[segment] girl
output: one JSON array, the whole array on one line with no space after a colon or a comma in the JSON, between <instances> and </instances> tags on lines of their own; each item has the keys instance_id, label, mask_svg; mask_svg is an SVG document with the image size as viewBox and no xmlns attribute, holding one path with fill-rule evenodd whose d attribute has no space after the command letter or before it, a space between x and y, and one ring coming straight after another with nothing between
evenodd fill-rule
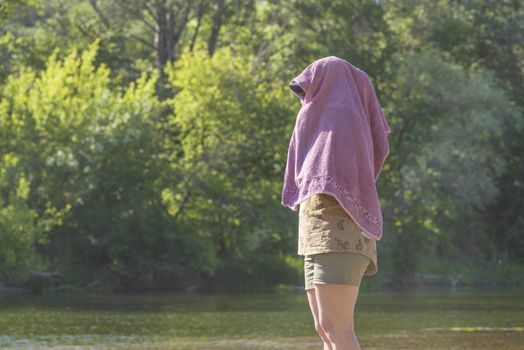
<instances>
[{"instance_id":1,"label":"girl","mask_svg":"<svg viewBox=\"0 0 524 350\"><path fill-rule=\"evenodd\" d=\"M315 61L291 81L290 87L294 95L300 98L302 106L298 114L289 145L281 204L299 212L298 254L304 256L305 289L313 316L316 330L324 342L324 349L340 350L361 349L354 330L353 313L363 275L377 274L377 257L376 242L381 239L383 226L381 209L375 184L380 174L385 160L389 153L388 135L392 132L382 111L372 84L367 74L347 61L335 56L328 56Z\"/></svg>"}]
</instances>

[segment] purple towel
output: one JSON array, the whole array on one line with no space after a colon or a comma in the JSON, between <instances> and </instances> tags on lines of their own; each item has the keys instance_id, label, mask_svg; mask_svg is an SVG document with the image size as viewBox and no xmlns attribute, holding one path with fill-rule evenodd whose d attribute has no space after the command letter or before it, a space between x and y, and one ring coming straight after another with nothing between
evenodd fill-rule
<instances>
[{"instance_id":1,"label":"purple towel","mask_svg":"<svg viewBox=\"0 0 524 350\"><path fill-rule=\"evenodd\" d=\"M376 184L389 150L388 136L391 130L384 115L370 79L367 74L347 61L332 55L316 60L293 79L306 92L303 99L295 91L291 92L301 99L302 106L297 116L295 125L289 144L281 204L298 212L298 205L313 194L324 193L334 196L345 210L361 229L363 234L369 238L380 240L383 232L383 219Z\"/></svg>"}]
</instances>

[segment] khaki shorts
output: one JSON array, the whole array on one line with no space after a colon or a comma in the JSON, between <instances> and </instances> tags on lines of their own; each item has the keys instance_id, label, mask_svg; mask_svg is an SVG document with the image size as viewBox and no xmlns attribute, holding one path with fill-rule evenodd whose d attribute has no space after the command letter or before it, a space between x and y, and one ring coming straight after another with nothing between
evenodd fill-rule
<instances>
[{"instance_id":1,"label":"khaki shorts","mask_svg":"<svg viewBox=\"0 0 524 350\"><path fill-rule=\"evenodd\" d=\"M360 285L363 276L369 264L370 259L362 254L349 252L330 252L304 256L304 264L305 290L314 288L314 284L344 284L356 286Z\"/></svg>"}]
</instances>

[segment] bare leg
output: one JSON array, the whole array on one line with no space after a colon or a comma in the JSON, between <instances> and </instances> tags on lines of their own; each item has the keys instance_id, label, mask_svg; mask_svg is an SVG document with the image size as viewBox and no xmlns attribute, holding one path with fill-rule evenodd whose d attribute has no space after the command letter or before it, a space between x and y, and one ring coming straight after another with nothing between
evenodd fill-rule
<instances>
[{"instance_id":1,"label":"bare leg","mask_svg":"<svg viewBox=\"0 0 524 350\"><path fill-rule=\"evenodd\" d=\"M316 298L316 291L314 287L310 289L306 290L307 295L311 311L313 315L315 328L317 332L323 340L323 346L324 344L323 350L333 350L331 345L331 341L329 339L327 335L324 331L320 326L318 310Z\"/></svg>"},{"instance_id":2,"label":"bare leg","mask_svg":"<svg viewBox=\"0 0 524 350\"><path fill-rule=\"evenodd\" d=\"M315 294L317 303L320 327L327 335L332 346L332 350L361 350L360 346L354 330L354 310L359 291L359 286L339 284L315 284Z\"/></svg>"}]
</instances>

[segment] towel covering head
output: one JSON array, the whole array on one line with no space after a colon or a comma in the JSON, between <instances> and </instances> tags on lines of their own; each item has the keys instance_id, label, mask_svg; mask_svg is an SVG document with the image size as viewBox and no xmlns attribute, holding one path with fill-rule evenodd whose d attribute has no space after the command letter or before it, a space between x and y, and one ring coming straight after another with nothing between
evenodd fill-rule
<instances>
[{"instance_id":1,"label":"towel covering head","mask_svg":"<svg viewBox=\"0 0 524 350\"><path fill-rule=\"evenodd\" d=\"M389 150L388 136L392 131L383 113L369 76L362 70L343 59L333 56L328 56L314 61L292 80L298 84L305 93L304 97L291 90L294 95L300 98L301 106L297 116L289 144L281 201L282 205L297 211L300 203L310 196L317 193L327 193L335 197L346 211L362 230L363 235L369 238L380 240L383 232L383 219L376 184Z\"/></svg>"}]
</instances>

